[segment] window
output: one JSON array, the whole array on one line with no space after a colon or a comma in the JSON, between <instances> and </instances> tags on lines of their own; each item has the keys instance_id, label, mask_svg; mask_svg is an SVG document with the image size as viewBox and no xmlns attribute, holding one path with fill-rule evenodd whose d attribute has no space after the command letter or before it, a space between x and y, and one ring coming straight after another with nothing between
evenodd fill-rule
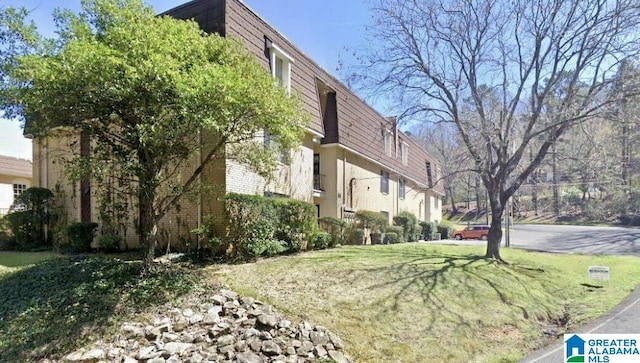
<instances>
[{"instance_id":1,"label":"window","mask_svg":"<svg viewBox=\"0 0 640 363\"><path fill-rule=\"evenodd\" d=\"M400 154L402 162L404 165L408 165L408 153L409 151L408 144L404 142L403 141L400 147Z\"/></svg>"},{"instance_id":2,"label":"window","mask_svg":"<svg viewBox=\"0 0 640 363\"><path fill-rule=\"evenodd\" d=\"M431 163L430 162L426 162L427 183L427 184L429 188L433 187L433 181L432 174Z\"/></svg>"},{"instance_id":3,"label":"window","mask_svg":"<svg viewBox=\"0 0 640 363\"><path fill-rule=\"evenodd\" d=\"M386 129L383 129L383 143L384 151L387 156L392 156L391 150L392 150L393 137L391 131Z\"/></svg>"},{"instance_id":4,"label":"window","mask_svg":"<svg viewBox=\"0 0 640 363\"><path fill-rule=\"evenodd\" d=\"M381 176L380 181L381 179L380 185L380 189L381 193L389 194L389 173L385 172L386 171L381 171Z\"/></svg>"},{"instance_id":5,"label":"window","mask_svg":"<svg viewBox=\"0 0 640 363\"><path fill-rule=\"evenodd\" d=\"M13 184L13 192L14 200L27 189L27 186L24 184Z\"/></svg>"},{"instance_id":6,"label":"window","mask_svg":"<svg viewBox=\"0 0 640 363\"><path fill-rule=\"evenodd\" d=\"M398 194L400 199L404 199L406 194L406 180L402 179L399 179L398 184Z\"/></svg>"},{"instance_id":7,"label":"window","mask_svg":"<svg viewBox=\"0 0 640 363\"><path fill-rule=\"evenodd\" d=\"M434 199L434 208L436 211L439 207L439 197L435 196Z\"/></svg>"},{"instance_id":8,"label":"window","mask_svg":"<svg viewBox=\"0 0 640 363\"><path fill-rule=\"evenodd\" d=\"M286 149L282 149L275 141L273 136L266 131L264 133L264 143L265 149L271 149L276 156L278 161L283 164L289 165L291 157L290 156L290 150Z\"/></svg>"},{"instance_id":9,"label":"window","mask_svg":"<svg viewBox=\"0 0 640 363\"><path fill-rule=\"evenodd\" d=\"M292 64L294 63L294 59L275 44L267 40L267 48L269 49L271 70L272 72L272 76L277 80L278 84L285 88L289 93L291 89L291 74Z\"/></svg>"}]
</instances>

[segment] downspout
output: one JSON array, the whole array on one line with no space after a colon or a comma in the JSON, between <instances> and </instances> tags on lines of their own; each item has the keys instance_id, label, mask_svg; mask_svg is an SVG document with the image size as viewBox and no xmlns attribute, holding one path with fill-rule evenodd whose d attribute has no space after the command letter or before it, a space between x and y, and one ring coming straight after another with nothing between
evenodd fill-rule
<instances>
[{"instance_id":1,"label":"downspout","mask_svg":"<svg viewBox=\"0 0 640 363\"><path fill-rule=\"evenodd\" d=\"M203 188L202 171L199 176L200 190L198 194L197 207L197 227L199 231L203 223L202 222L202 186ZM202 137L200 129L198 132L198 146L199 144L198 153L198 158L200 161L201 166L203 162L202 157ZM201 248L201 232L196 234L198 248Z\"/></svg>"}]
</instances>

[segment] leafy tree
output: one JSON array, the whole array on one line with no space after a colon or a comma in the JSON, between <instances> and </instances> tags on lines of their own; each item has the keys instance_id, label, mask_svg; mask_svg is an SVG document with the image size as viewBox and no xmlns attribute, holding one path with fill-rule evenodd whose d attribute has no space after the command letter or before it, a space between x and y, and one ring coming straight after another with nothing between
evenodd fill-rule
<instances>
[{"instance_id":1,"label":"leafy tree","mask_svg":"<svg viewBox=\"0 0 640 363\"><path fill-rule=\"evenodd\" d=\"M621 61L637 55L640 14L638 2L634 0L557 1L537 0L437 0L433 1L375 0L373 7L375 24L372 29L371 51L363 56L365 71L358 79L371 86L379 94L395 94L405 110L403 117L452 124L473 160L472 171L479 175L487 191L491 216L491 226L487 244L486 257L500 260L501 222L507 202L540 164L556 140L573 126L600 114L613 100L607 96L607 91L616 78L616 70ZM546 117L545 108L550 98L557 100L553 118Z\"/></svg>"},{"instance_id":2,"label":"leafy tree","mask_svg":"<svg viewBox=\"0 0 640 363\"><path fill-rule=\"evenodd\" d=\"M301 110L299 97L291 96L276 84L266 71L240 43L217 35L204 33L195 22L178 20L165 16L157 17L152 9L138 0L83 0L83 12L76 14L63 10L54 14L58 30L55 46L45 53L26 53L13 64L4 64L13 82L5 86L5 108L19 106L17 114L28 122L29 133L45 138L54 128L65 127L91 141L91 153L77 157L70 169L75 180L91 177L93 182L100 184L117 180L114 192L133 198L138 208L137 227L140 243L146 250L146 267L151 266L157 235L157 225L167 213L186 193L198 190L200 176L207 163L226 158L243 163L264 175L269 175L276 164L272 149L265 149L257 134L267 132L280 149L296 147L303 134L307 121ZM192 162L199 163L191 170L184 165Z\"/></svg>"}]
</instances>

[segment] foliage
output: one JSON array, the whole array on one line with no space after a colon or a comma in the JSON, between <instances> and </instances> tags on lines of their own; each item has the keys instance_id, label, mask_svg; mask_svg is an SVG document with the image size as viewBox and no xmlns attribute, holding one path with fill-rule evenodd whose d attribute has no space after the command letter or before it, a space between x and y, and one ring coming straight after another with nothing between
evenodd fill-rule
<instances>
[{"instance_id":1,"label":"foliage","mask_svg":"<svg viewBox=\"0 0 640 363\"><path fill-rule=\"evenodd\" d=\"M103 234L98 237L98 250L102 252L111 253L120 251L120 245L123 239L120 235L112 234Z\"/></svg>"},{"instance_id":2,"label":"foliage","mask_svg":"<svg viewBox=\"0 0 640 363\"><path fill-rule=\"evenodd\" d=\"M455 224L447 220L443 220L438 224L437 229L438 233L440 233L441 237L441 239L448 239L452 237L453 232L456 228Z\"/></svg>"},{"instance_id":3,"label":"foliage","mask_svg":"<svg viewBox=\"0 0 640 363\"><path fill-rule=\"evenodd\" d=\"M375 232L384 232L388 225L388 218L383 214L379 212L364 210L360 210L355 213L355 218L358 224L362 228L367 228Z\"/></svg>"},{"instance_id":4,"label":"foliage","mask_svg":"<svg viewBox=\"0 0 640 363\"><path fill-rule=\"evenodd\" d=\"M398 235L398 233L394 231L388 231L385 235L386 243L389 244L393 244L402 242L400 235Z\"/></svg>"},{"instance_id":5,"label":"foliage","mask_svg":"<svg viewBox=\"0 0 640 363\"><path fill-rule=\"evenodd\" d=\"M277 198L275 199L270 199L278 213L279 226L276 235L278 239L286 242L286 249L292 252L298 252L302 249L302 245L305 235L309 236L317 230L317 210L314 205L303 201L292 199Z\"/></svg>"},{"instance_id":6,"label":"foliage","mask_svg":"<svg viewBox=\"0 0 640 363\"><path fill-rule=\"evenodd\" d=\"M98 225L97 223L91 222L75 222L66 226L64 230L65 238L62 243L59 243L56 247L61 253L85 253L91 251L91 244L94 238Z\"/></svg>"},{"instance_id":7,"label":"foliage","mask_svg":"<svg viewBox=\"0 0 640 363\"><path fill-rule=\"evenodd\" d=\"M413 213L406 211L404 211L397 215L393 217L393 221L395 225L403 227L403 239L408 242L413 242L419 240L420 234L417 217Z\"/></svg>"},{"instance_id":8,"label":"foliage","mask_svg":"<svg viewBox=\"0 0 640 363\"><path fill-rule=\"evenodd\" d=\"M354 244L359 245L364 243L364 239L365 233L364 229L358 228L352 228L349 234L348 241L350 244Z\"/></svg>"},{"instance_id":9,"label":"foliage","mask_svg":"<svg viewBox=\"0 0 640 363\"><path fill-rule=\"evenodd\" d=\"M322 249L332 248L334 244L332 234L325 232L317 232L310 236L309 240L310 248L319 250Z\"/></svg>"},{"instance_id":10,"label":"foliage","mask_svg":"<svg viewBox=\"0 0 640 363\"><path fill-rule=\"evenodd\" d=\"M404 233L404 228L401 226L389 226L386 231L386 237L388 241L388 243L396 243L407 242L404 238L405 232Z\"/></svg>"},{"instance_id":11,"label":"foliage","mask_svg":"<svg viewBox=\"0 0 640 363\"><path fill-rule=\"evenodd\" d=\"M352 225L343 220L332 217L326 216L318 219L319 226L322 230L331 234L331 244L329 247L333 248L337 245L342 245L346 243Z\"/></svg>"},{"instance_id":12,"label":"foliage","mask_svg":"<svg viewBox=\"0 0 640 363\"><path fill-rule=\"evenodd\" d=\"M142 268L141 263L100 257L76 258L57 258L21 268L17 271L0 276L0 352L3 361L12 362L40 361L45 356L54 360L61 360L62 356L116 330L122 322L139 316L146 308L170 302L189 292L201 289L203 281L194 274L174 266L167 266L149 272L144 279L140 279Z\"/></svg>"},{"instance_id":13,"label":"foliage","mask_svg":"<svg viewBox=\"0 0 640 363\"><path fill-rule=\"evenodd\" d=\"M229 248L229 244L222 236L224 234L219 232L217 227L218 219L216 216L210 215L208 216L204 216L200 227L190 231L200 238L203 243L204 248L208 248L211 252L213 256L224 256Z\"/></svg>"},{"instance_id":14,"label":"foliage","mask_svg":"<svg viewBox=\"0 0 640 363\"><path fill-rule=\"evenodd\" d=\"M83 12L77 15L65 10L55 13L58 38L51 41L56 47L40 47L42 52L25 52L12 63L3 61L2 65L11 81L1 85L6 96L1 105L3 110L15 109L17 118L27 121L26 129L36 137L44 137L63 126L70 134L80 136L79 141L90 140L91 153L74 159L66 166L72 181L90 178L102 192L107 186L113 193L133 197L140 216L136 224L143 246L147 248L147 265L151 263L157 238L156 226L184 195L199 190L199 176L207 164L222 158L232 159L266 176L271 174L276 164L273 152L255 138L258 133L267 132L281 149L289 149L298 146L308 122L299 97L276 84L269 73L240 42L214 34L205 34L195 22L178 20L165 16L156 16L152 8L137 0L96 0L82 2ZM190 170L178 166L201 160L199 166ZM200 148L203 137L207 139L208 147ZM24 27L16 27L18 38Z\"/></svg>"},{"instance_id":15,"label":"foliage","mask_svg":"<svg viewBox=\"0 0 640 363\"><path fill-rule=\"evenodd\" d=\"M53 194L49 189L32 187L26 190L15 198L14 205L20 211L15 211L5 216L13 235L14 240L13 244L17 249L24 250L51 245L51 238L48 239L45 231L51 227L53 218L52 211L52 204Z\"/></svg>"},{"instance_id":16,"label":"foliage","mask_svg":"<svg viewBox=\"0 0 640 363\"><path fill-rule=\"evenodd\" d=\"M228 226L225 238L236 257L247 258L263 255L272 255L284 252L297 252L301 250L304 239L314 234L317 229L315 222L316 208L308 203L291 199L277 199L260 196L229 193L224 200L225 207L224 211L225 219Z\"/></svg>"},{"instance_id":17,"label":"foliage","mask_svg":"<svg viewBox=\"0 0 640 363\"><path fill-rule=\"evenodd\" d=\"M432 221L426 222L427 221L423 221L419 223L419 224L422 230L422 235L425 240L434 240L436 236L437 230L437 225L436 223Z\"/></svg>"}]
</instances>

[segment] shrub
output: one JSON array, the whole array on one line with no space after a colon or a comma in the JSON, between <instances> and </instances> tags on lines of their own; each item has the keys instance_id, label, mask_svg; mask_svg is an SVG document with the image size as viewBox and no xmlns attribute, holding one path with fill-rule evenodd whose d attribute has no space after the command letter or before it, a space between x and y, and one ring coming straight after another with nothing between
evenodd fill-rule
<instances>
[{"instance_id":1,"label":"shrub","mask_svg":"<svg viewBox=\"0 0 640 363\"><path fill-rule=\"evenodd\" d=\"M437 224L434 222L424 222L424 221L419 223L422 229L422 235L425 240L434 240L436 236L435 236L438 230L437 228Z\"/></svg>"},{"instance_id":2,"label":"shrub","mask_svg":"<svg viewBox=\"0 0 640 363\"><path fill-rule=\"evenodd\" d=\"M349 235L348 242L351 244L362 244L363 242L364 237L365 233L363 229L359 228L354 228Z\"/></svg>"},{"instance_id":3,"label":"shrub","mask_svg":"<svg viewBox=\"0 0 640 363\"><path fill-rule=\"evenodd\" d=\"M120 244L123 238L119 235L111 234L102 234L98 239L98 250L102 252L108 252L106 253L117 252L120 250Z\"/></svg>"},{"instance_id":4,"label":"shrub","mask_svg":"<svg viewBox=\"0 0 640 363\"><path fill-rule=\"evenodd\" d=\"M311 236L309 240L310 244L310 248L319 249L324 249L329 248L331 247L333 243L331 234L330 234L326 232L317 232Z\"/></svg>"},{"instance_id":5,"label":"shrub","mask_svg":"<svg viewBox=\"0 0 640 363\"><path fill-rule=\"evenodd\" d=\"M383 214L379 212L370 211L364 210L360 210L355 213L355 217L359 227L363 228L367 228L374 232L384 232L388 225L388 218Z\"/></svg>"},{"instance_id":6,"label":"shrub","mask_svg":"<svg viewBox=\"0 0 640 363\"><path fill-rule=\"evenodd\" d=\"M16 211L7 215L9 226L18 245L22 245L23 249L40 246L50 245L51 240L46 235L45 230L50 227L51 214L53 194L49 189L32 187L27 189L15 199L14 205L22 210Z\"/></svg>"},{"instance_id":7,"label":"shrub","mask_svg":"<svg viewBox=\"0 0 640 363\"><path fill-rule=\"evenodd\" d=\"M350 229L352 225L342 220L332 217L322 217L318 219L320 229L331 234L332 239L329 247L332 248L339 244L341 245L346 243L349 235Z\"/></svg>"},{"instance_id":8,"label":"shrub","mask_svg":"<svg viewBox=\"0 0 640 363\"><path fill-rule=\"evenodd\" d=\"M451 238L454 230L455 230L455 225L451 222L446 220L442 220L444 221L441 221L437 228L438 232L439 233L440 233L442 239L447 239Z\"/></svg>"},{"instance_id":9,"label":"shrub","mask_svg":"<svg viewBox=\"0 0 640 363\"><path fill-rule=\"evenodd\" d=\"M66 237L63 244L58 246L61 253L81 253L90 252L92 243L98 224L93 222L77 222L67 225L65 229L64 229Z\"/></svg>"},{"instance_id":10,"label":"shrub","mask_svg":"<svg viewBox=\"0 0 640 363\"><path fill-rule=\"evenodd\" d=\"M385 236L387 243L392 244L399 243L401 242L399 236L396 232L387 232Z\"/></svg>"},{"instance_id":11,"label":"shrub","mask_svg":"<svg viewBox=\"0 0 640 363\"><path fill-rule=\"evenodd\" d=\"M386 237L389 243L398 243L405 242L404 237L403 239L404 233L404 228L400 226L389 226L387 229L386 233ZM388 237L389 233L395 234L396 236L397 237L390 238Z\"/></svg>"},{"instance_id":12,"label":"shrub","mask_svg":"<svg viewBox=\"0 0 640 363\"><path fill-rule=\"evenodd\" d=\"M417 218L414 214L406 211L404 211L397 215L393 217L393 221L396 226L401 226L404 230L403 235L403 239L408 242L413 242L418 240L420 236L420 230L418 229Z\"/></svg>"},{"instance_id":13,"label":"shrub","mask_svg":"<svg viewBox=\"0 0 640 363\"><path fill-rule=\"evenodd\" d=\"M316 214L316 208L312 204L296 200L267 198L260 196L236 194L232 193L226 196L224 213L228 228L225 237L237 257L247 258L262 255L280 254L286 251L291 252L297 252L301 250L306 236L310 236L317 231Z\"/></svg>"}]
</instances>

